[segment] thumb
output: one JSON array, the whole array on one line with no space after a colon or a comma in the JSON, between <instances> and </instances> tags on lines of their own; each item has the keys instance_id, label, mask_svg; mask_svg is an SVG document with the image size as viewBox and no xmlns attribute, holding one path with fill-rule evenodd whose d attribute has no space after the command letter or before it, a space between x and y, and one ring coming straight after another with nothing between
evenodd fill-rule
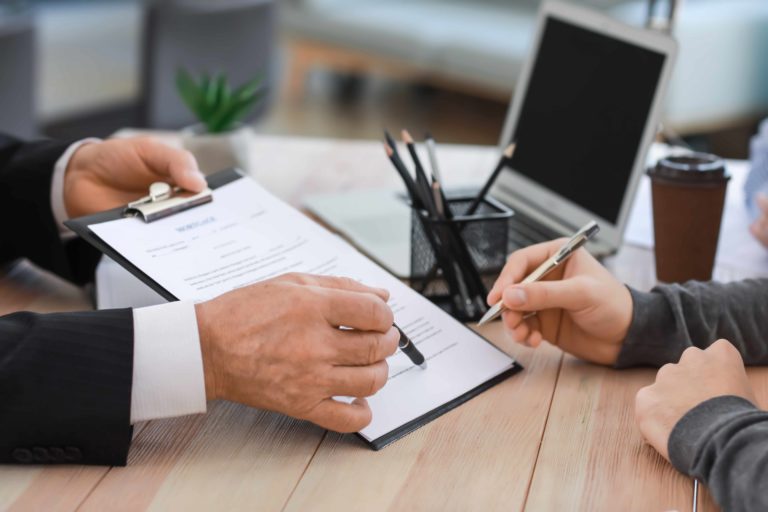
<instances>
[{"instance_id":1,"label":"thumb","mask_svg":"<svg viewBox=\"0 0 768 512\"><path fill-rule=\"evenodd\" d=\"M558 281L545 281L508 287L504 292L503 297L504 306L513 311L534 311L558 308L569 310L576 310L581 309L589 305L587 295L582 284L577 278Z\"/></svg>"},{"instance_id":2,"label":"thumb","mask_svg":"<svg viewBox=\"0 0 768 512\"><path fill-rule=\"evenodd\" d=\"M149 138L137 139L137 143L141 146L140 156L151 172L162 178L170 178L178 187L194 192L201 192L207 185L204 175L200 171L196 160L190 152L172 147Z\"/></svg>"}]
</instances>

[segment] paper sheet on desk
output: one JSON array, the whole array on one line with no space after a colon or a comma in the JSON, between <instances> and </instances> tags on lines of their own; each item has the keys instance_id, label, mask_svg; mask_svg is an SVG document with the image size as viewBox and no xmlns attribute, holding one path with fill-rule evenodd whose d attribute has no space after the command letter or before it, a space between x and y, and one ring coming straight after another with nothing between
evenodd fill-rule
<instances>
[{"instance_id":1,"label":"paper sheet on desk","mask_svg":"<svg viewBox=\"0 0 768 512\"><path fill-rule=\"evenodd\" d=\"M96 305L98 309L132 308L150 306L168 302L152 289L109 257L103 256L97 267L95 276L96 284Z\"/></svg>"},{"instance_id":2,"label":"paper sheet on desk","mask_svg":"<svg viewBox=\"0 0 768 512\"><path fill-rule=\"evenodd\" d=\"M727 168L732 177L728 185L716 260L718 265L724 265L738 270L745 275L768 276L768 250L755 240L748 230L751 223L744 199L743 187L748 171L748 162L739 160L727 160ZM644 175L638 190L625 234L625 242L642 247L652 248L654 244L651 187L649 178Z\"/></svg>"},{"instance_id":3,"label":"paper sheet on desk","mask_svg":"<svg viewBox=\"0 0 768 512\"><path fill-rule=\"evenodd\" d=\"M198 301L210 299L228 291L288 272L301 272L352 277L370 285L389 289L391 296L390 303L397 322L430 361L428 370L417 369L400 351L389 358L389 381L381 391L369 400L373 413L373 423L360 432L370 442L470 391L513 367L512 359L363 256L344 242L270 194L250 179L241 179L215 190L214 202L147 224L134 217L90 226L93 232L176 297Z\"/></svg>"}]
</instances>

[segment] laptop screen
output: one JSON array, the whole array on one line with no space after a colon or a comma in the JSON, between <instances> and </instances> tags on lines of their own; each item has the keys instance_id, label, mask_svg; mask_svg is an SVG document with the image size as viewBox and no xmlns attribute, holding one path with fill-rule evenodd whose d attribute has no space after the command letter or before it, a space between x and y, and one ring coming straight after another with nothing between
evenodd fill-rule
<instances>
[{"instance_id":1,"label":"laptop screen","mask_svg":"<svg viewBox=\"0 0 768 512\"><path fill-rule=\"evenodd\" d=\"M549 17L546 21L541 41L512 139L518 143L511 166L517 172L611 222L617 222L626 189L662 72L665 55Z\"/></svg>"}]
</instances>

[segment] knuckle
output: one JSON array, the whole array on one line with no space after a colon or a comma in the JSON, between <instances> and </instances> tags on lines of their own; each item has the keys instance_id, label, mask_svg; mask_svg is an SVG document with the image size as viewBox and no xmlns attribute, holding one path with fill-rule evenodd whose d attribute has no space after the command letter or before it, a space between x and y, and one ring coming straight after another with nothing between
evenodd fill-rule
<instances>
[{"instance_id":1,"label":"knuckle","mask_svg":"<svg viewBox=\"0 0 768 512\"><path fill-rule=\"evenodd\" d=\"M347 277L335 277L334 279L340 288L349 289L354 289L358 287L359 283L355 280L351 278Z\"/></svg>"},{"instance_id":2,"label":"knuckle","mask_svg":"<svg viewBox=\"0 0 768 512\"><path fill-rule=\"evenodd\" d=\"M372 327L377 330L382 330L392 325L393 321L393 316L391 310L382 299L376 296L371 296L371 299L369 303L369 312L372 323Z\"/></svg>"},{"instance_id":3,"label":"knuckle","mask_svg":"<svg viewBox=\"0 0 768 512\"><path fill-rule=\"evenodd\" d=\"M702 351L696 347L687 347L683 352L680 359L693 357L694 356L700 352Z\"/></svg>"},{"instance_id":4,"label":"knuckle","mask_svg":"<svg viewBox=\"0 0 768 512\"><path fill-rule=\"evenodd\" d=\"M642 416L649 398L651 391L651 386L647 386L642 388L636 393L635 400L635 414L637 418Z\"/></svg>"},{"instance_id":5,"label":"knuckle","mask_svg":"<svg viewBox=\"0 0 768 512\"><path fill-rule=\"evenodd\" d=\"M399 343L400 338L400 334L398 330L393 326L392 326L384 338L385 342L385 348L384 353L386 357L390 356L396 353Z\"/></svg>"},{"instance_id":6,"label":"knuckle","mask_svg":"<svg viewBox=\"0 0 768 512\"><path fill-rule=\"evenodd\" d=\"M710 348L717 350L727 351L728 352L735 351L735 347L727 340L722 338L717 340L712 344Z\"/></svg>"},{"instance_id":7,"label":"knuckle","mask_svg":"<svg viewBox=\"0 0 768 512\"><path fill-rule=\"evenodd\" d=\"M677 365L673 363L667 363L660 368L657 373L656 377L656 381L662 380L666 378L671 372L673 372Z\"/></svg>"},{"instance_id":8,"label":"knuckle","mask_svg":"<svg viewBox=\"0 0 768 512\"><path fill-rule=\"evenodd\" d=\"M280 278L287 281L299 284L301 283L301 274L295 272L291 272L289 273L283 274Z\"/></svg>"},{"instance_id":9,"label":"knuckle","mask_svg":"<svg viewBox=\"0 0 768 512\"><path fill-rule=\"evenodd\" d=\"M388 371L388 366L386 362L382 361L375 366L369 373L369 387L366 396L372 396L382 388L386 382L386 378Z\"/></svg>"},{"instance_id":10,"label":"knuckle","mask_svg":"<svg viewBox=\"0 0 768 512\"><path fill-rule=\"evenodd\" d=\"M381 337L377 335L369 335L368 338L368 352L366 360L366 364L370 365L374 363L379 360L380 346L380 341Z\"/></svg>"}]
</instances>

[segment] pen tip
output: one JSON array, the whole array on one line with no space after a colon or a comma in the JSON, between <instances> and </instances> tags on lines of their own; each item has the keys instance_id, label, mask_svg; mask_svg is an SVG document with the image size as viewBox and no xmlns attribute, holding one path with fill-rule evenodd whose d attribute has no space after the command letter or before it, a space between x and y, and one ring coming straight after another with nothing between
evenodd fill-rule
<instances>
[{"instance_id":1,"label":"pen tip","mask_svg":"<svg viewBox=\"0 0 768 512\"><path fill-rule=\"evenodd\" d=\"M413 143L413 139L408 131L409 130L404 129L401 131L401 135L404 142L408 144L412 144Z\"/></svg>"},{"instance_id":2,"label":"pen tip","mask_svg":"<svg viewBox=\"0 0 768 512\"><path fill-rule=\"evenodd\" d=\"M432 132L427 131L426 133L425 131L425 139L430 140L434 139L431 133Z\"/></svg>"},{"instance_id":3,"label":"pen tip","mask_svg":"<svg viewBox=\"0 0 768 512\"><path fill-rule=\"evenodd\" d=\"M427 368L427 363L425 360L424 362L419 365L419 366L422 370L426 370Z\"/></svg>"},{"instance_id":4,"label":"pen tip","mask_svg":"<svg viewBox=\"0 0 768 512\"><path fill-rule=\"evenodd\" d=\"M495 318L497 309L495 308L490 308L483 316L478 322L477 326L482 326L484 325L494 318Z\"/></svg>"}]
</instances>

